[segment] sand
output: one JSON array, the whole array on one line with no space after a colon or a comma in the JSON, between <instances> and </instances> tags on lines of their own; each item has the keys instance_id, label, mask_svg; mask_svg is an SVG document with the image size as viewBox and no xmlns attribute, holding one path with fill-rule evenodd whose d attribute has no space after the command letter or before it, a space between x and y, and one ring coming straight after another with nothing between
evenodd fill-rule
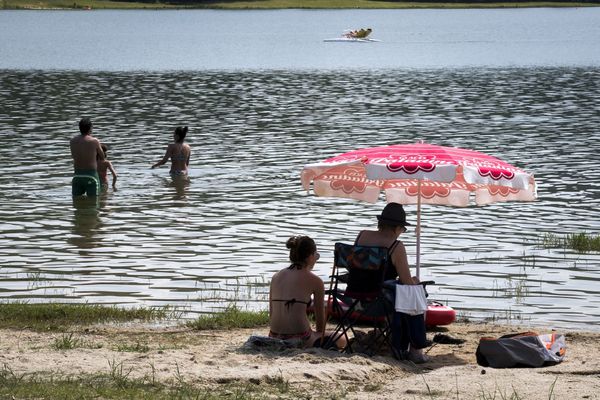
<instances>
[{"instance_id":1,"label":"sand","mask_svg":"<svg viewBox=\"0 0 600 400\"><path fill-rule=\"evenodd\" d=\"M74 376L85 374L108 373L112 368L119 367L131 378L149 377L162 382L184 381L191 384L209 387L237 383L257 385L269 382L283 382L313 398L378 399L382 398L411 399L550 399L600 399L600 332L559 331L566 335L567 351L565 360L558 365L540 368L500 369L484 368L476 364L475 351L480 337L530 330L532 328L471 323L456 323L443 330L446 335L467 340L461 345L436 344L427 352L432 361L421 365L397 361L391 357L381 356L368 357L360 354L347 355L321 349L272 351L252 351L243 346L251 334L265 335L267 328L226 331L194 331L188 328L135 325L120 326L106 325L75 329L70 337L63 333L42 333L23 330L0 330L0 367L7 367L16 374L32 373ZM77 348L57 351L54 343L65 339L76 340ZM536 328L542 334L550 331Z\"/></svg>"}]
</instances>

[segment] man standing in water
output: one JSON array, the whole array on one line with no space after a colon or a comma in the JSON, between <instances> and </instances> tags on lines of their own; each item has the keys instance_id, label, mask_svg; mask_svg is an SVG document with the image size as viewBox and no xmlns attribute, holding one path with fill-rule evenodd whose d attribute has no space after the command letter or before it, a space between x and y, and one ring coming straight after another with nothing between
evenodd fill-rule
<instances>
[{"instance_id":1,"label":"man standing in water","mask_svg":"<svg viewBox=\"0 0 600 400\"><path fill-rule=\"evenodd\" d=\"M72 196L79 196L85 194L88 196L96 196L100 194L100 182L97 170L97 158L103 161L105 157L100 142L92 136L92 121L88 118L82 118L79 123L79 129L81 134L72 138L70 142L70 147L71 153L74 163L74 175L72 181Z\"/></svg>"}]
</instances>

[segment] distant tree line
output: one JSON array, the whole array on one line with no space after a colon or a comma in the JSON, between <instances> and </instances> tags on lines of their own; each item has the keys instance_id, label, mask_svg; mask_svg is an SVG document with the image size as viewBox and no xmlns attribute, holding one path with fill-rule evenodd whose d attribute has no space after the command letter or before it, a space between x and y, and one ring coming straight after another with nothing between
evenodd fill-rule
<instances>
[{"instance_id":1,"label":"distant tree line","mask_svg":"<svg viewBox=\"0 0 600 400\"><path fill-rule=\"evenodd\" d=\"M543 2L570 3L600 3L600 0L523 0L449 0L377 0L379 1L402 2L433 3L507 3L511 4L520 3ZM223 2L232 1L237 1L235 0L114 0L116 1L120 1L144 3L154 3L158 2L166 4L181 5L206 4L206 5Z\"/></svg>"}]
</instances>

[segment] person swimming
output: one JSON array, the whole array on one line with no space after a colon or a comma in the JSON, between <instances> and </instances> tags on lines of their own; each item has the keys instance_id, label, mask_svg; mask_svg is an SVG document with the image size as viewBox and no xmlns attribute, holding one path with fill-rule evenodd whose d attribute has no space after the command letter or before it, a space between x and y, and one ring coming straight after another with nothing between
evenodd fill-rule
<instances>
[{"instance_id":1,"label":"person swimming","mask_svg":"<svg viewBox=\"0 0 600 400\"><path fill-rule=\"evenodd\" d=\"M179 176L188 176L188 169L191 153L191 149L189 145L183 142L188 132L188 126L176 128L173 135L174 143L169 144L163 159L156 163L150 167L153 169L166 163L171 158L171 164L170 175L174 177Z\"/></svg>"}]
</instances>

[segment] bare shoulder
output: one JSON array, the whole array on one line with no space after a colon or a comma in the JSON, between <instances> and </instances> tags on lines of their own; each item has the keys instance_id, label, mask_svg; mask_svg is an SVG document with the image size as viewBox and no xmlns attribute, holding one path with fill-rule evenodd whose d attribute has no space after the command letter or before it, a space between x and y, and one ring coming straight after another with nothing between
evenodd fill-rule
<instances>
[{"instance_id":1,"label":"bare shoulder","mask_svg":"<svg viewBox=\"0 0 600 400\"><path fill-rule=\"evenodd\" d=\"M405 258L406 256L406 249L402 241L398 240L394 246L392 253L393 258L400 257Z\"/></svg>"},{"instance_id":2,"label":"bare shoulder","mask_svg":"<svg viewBox=\"0 0 600 400\"><path fill-rule=\"evenodd\" d=\"M377 231L367 230L362 230L357 234L357 239L360 239L360 242L363 243L368 242L372 242L376 237L378 233Z\"/></svg>"},{"instance_id":3,"label":"bare shoulder","mask_svg":"<svg viewBox=\"0 0 600 400\"><path fill-rule=\"evenodd\" d=\"M311 282L311 283L319 285L323 285L323 280L317 275L313 272L311 271L309 274L309 279Z\"/></svg>"},{"instance_id":4,"label":"bare shoulder","mask_svg":"<svg viewBox=\"0 0 600 400\"><path fill-rule=\"evenodd\" d=\"M273 274L272 278L271 279L272 282L277 280L281 277L282 273L285 270L280 270Z\"/></svg>"}]
</instances>

